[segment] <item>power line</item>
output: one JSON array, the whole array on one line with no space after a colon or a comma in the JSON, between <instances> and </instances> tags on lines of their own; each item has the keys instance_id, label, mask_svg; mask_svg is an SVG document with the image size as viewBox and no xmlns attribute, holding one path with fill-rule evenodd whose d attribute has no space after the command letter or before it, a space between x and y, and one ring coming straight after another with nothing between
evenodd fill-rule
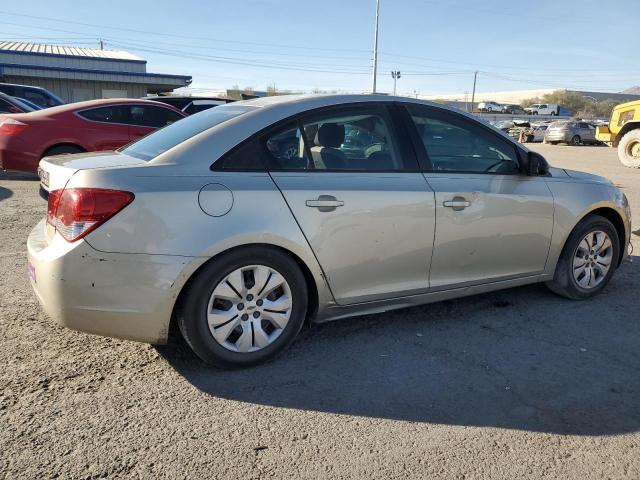
<instances>
[{"instance_id":1,"label":"power line","mask_svg":"<svg viewBox=\"0 0 640 480\"><path fill-rule=\"evenodd\" d=\"M326 51L337 51L342 52L346 51L361 52L369 52L369 50L364 50L344 48L325 48L310 46L276 44L261 42L254 42L213 38L211 37L183 35L172 33L135 29L110 25L104 25L74 21L67 19L57 18L15 13L4 11L0 11L1 14L19 17L58 22L65 24L71 24L95 28L100 28L112 30L125 31L140 34L160 36L172 38L180 38L198 40L203 40L213 42L259 46L266 46L284 48Z\"/></svg>"}]
</instances>

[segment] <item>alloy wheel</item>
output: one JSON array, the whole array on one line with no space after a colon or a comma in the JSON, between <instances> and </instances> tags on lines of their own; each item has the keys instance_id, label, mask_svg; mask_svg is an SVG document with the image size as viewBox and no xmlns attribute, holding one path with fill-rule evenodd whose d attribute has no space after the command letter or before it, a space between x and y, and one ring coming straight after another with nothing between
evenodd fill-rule
<instances>
[{"instance_id":1,"label":"alloy wheel","mask_svg":"<svg viewBox=\"0 0 640 480\"><path fill-rule=\"evenodd\" d=\"M225 277L213 290L207 308L207 322L213 338L223 347L231 351L243 353L258 351L272 344L280 335L288 324L292 309L292 296L290 287L285 278L273 268L262 265L251 265L238 268Z\"/></svg>"},{"instance_id":2,"label":"alloy wheel","mask_svg":"<svg viewBox=\"0 0 640 480\"><path fill-rule=\"evenodd\" d=\"M600 230L595 230L587 234L581 241L575 251L573 257L573 275L574 279L579 286L584 289L592 289L599 285L607 275L610 269L613 258L613 245L611 240L607 234Z\"/></svg>"}]
</instances>

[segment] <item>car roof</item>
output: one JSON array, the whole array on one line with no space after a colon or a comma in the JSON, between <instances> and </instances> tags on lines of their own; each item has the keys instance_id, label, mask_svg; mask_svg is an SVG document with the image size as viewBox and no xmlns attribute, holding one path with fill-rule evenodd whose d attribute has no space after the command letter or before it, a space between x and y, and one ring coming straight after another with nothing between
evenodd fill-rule
<instances>
[{"instance_id":1,"label":"car roof","mask_svg":"<svg viewBox=\"0 0 640 480\"><path fill-rule=\"evenodd\" d=\"M33 116L48 116L98 107L113 105L153 105L174 110L184 115L184 113L172 106L165 103L148 100L123 98L115 98L113 99L100 99L71 103L32 112L27 115Z\"/></svg>"},{"instance_id":2,"label":"car roof","mask_svg":"<svg viewBox=\"0 0 640 480\"><path fill-rule=\"evenodd\" d=\"M0 82L0 87L2 86L6 86L19 87L33 89L38 90L45 91L49 92L45 88L31 85L18 84L10 83L4 83Z\"/></svg>"},{"instance_id":3,"label":"car roof","mask_svg":"<svg viewBox=\"0 0 640 480\"><path fill-rule=\"evenodd\" d=\"M219 113L229 109L236 109L244 107L253 107L244 113L200 131L188 139L162 153L152 160L153 164L171 163L185 165L189 163L197 163L199 158L210 158L216 152L225 152L250 136L274 124L295 116L317 109L353 104L398 103L425 105L468 118L475 122L481 122L511 142L510 137L481 119L459 109L436 103L411 97L404 97L374 94L297 94L265 97L235 102L212 109ZM206 115L209 109L193 116ZM525 146L520 147L527 152Z\"/></svg>"}]
</instances>

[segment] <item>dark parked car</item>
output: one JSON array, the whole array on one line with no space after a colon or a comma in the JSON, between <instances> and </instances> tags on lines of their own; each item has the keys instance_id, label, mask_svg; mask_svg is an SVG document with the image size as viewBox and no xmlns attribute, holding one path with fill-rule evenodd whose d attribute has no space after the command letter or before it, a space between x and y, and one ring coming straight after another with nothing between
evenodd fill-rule
<instances>
[{"instance_id":1,"label":"dark parked car","mask_svg":"<svg viewBox=\"0 0 640 480\"><path fill-rule=\"evenodd\" d=\"M145 97L146 100L152 100L168 104L182 111L188 115L191 115L210 108L232 102L232 100L223 98L213 97L175 96L154 96L150 97Z\"/></svg>"},{"instance_id":2,"label":"dark parked car","mask_svg":"<svg viewBox=\"0 0 640 480\"><path fill-rule=\"evenodd\" d=\"M48 156L89 151L114 150L178 120L186 116L183 112L163 103L144 100L118 99L108 99L74 103L26 113L8 114L0 114L0 169L35 172L41 158Z\"/></svg>"},{"instance_id":3,"label":"dark parked car","mask_svg":"<svg viewBox=\"0 0 640 480\"><path fill-rule=\"evenodd\" d=\"M64 104L65 102L54 94L43 88L38 87L21 85L4 83L0 83L0 92L4 93L13 97L25 99L36 104L43 108L58 106Z\"/></svg>"},{"instance_id":4,"label":"dark parked car","mask_svg":"<svg viewBox=\"0 0 640 480\"><path fill-rule=\"evenodd\" d=\"M0 113L27 113L36 110L25 102L19 99L10 96L0 92Z\"/></svg>"},{"instance_id":5,"label":"dark parked car","mask_svg":"<svg viewBox=\"0 0 640 480\"><path fill-rule=\"evenodd\" d=\"M502 108L502 113L509 114L517 115L526 114L525 110L521 107L519 105L511 104L507 104L509 105L504 105Z\"/></svg>"}]
</instances>

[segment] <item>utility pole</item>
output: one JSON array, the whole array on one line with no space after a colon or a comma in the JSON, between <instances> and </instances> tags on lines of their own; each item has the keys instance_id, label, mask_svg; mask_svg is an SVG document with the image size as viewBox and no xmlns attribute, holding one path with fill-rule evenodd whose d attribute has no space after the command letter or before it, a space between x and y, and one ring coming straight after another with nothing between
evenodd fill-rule
<instances>
[{"instance_id":1,"label":"utility pole","mask_svg":"<svg viewBox=\"0 0 640 480\"><path fill-rule=\"evenodd\" d=\"M475 93L476 87L476 83L478 71L475 71L474 76L473 88L471 102L471 112L473 112L474 108Z\"/></svg>"},{"instance_id":2,"label":"utility pole","mask_svg":"<svg viewBox=\"0 0 640 480\"><path fill-rule=\"evenodd\" d=\"M373 61L373 72L372 93L376 93L376 84L377 66L378 44L378 36L379 14L379 0L376 0L376 5L375 28L374 38Z\"/></svg>"},{"instance_id":3,"label":"utility pole","mask_svg":"<svg viewBox=\"0 0 640 480\"><path fill-rule=\"evenodd\" d=\"M395 97L396 93L396 83L397 79L401 78L401 72L399 71L393 71L392 70L391 75L394 81L393 94Z\"/></svg>"},{"instance_id":4,"label":"utility pole","mask_svg":"<svg viewBox=\"0 0 640 480\"><path fill-rule=\"evenodd\" d=\"M104 50L104 41L101 37L99 40L100 50Z\"/></svg>"}]
</instances>

